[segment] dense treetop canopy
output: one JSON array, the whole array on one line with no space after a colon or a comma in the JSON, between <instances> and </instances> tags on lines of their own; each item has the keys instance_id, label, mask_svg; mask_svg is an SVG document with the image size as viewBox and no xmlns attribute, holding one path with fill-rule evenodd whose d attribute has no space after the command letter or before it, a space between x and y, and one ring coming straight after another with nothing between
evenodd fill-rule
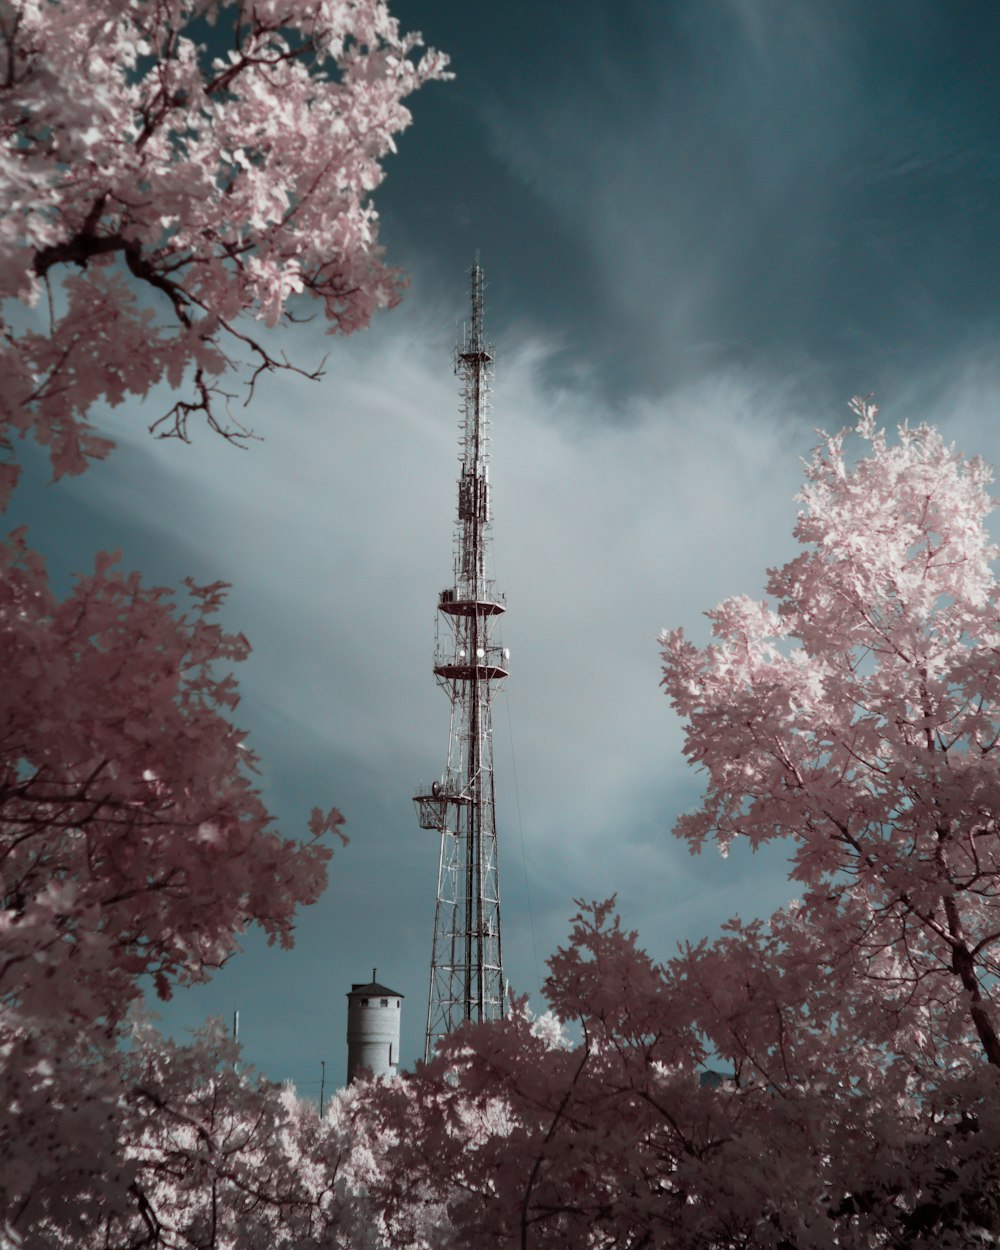
<instances>
[{"instance_id":1,"label":"dense treetop canopy","mask_svg":"<svg viewBox=\"0 0 1000 1250\"><path fill-rule=\"evenodd\" d=\"M30 433L49 448L55 475L81 472L88 456L103 456L110 445L92 429L87 413L99 401L115 405L164 381L181 395L157 424L162 432L186 435L188 416L200 411L213 427L235 438L247 431L226 405L233 396L219 381L230 365L243 361L249 387L260 371L286 366L240 316L246 312L268 327L289 316L288 300L300 293L318 302L331 332L351 332L399 297L403 279L382 262L370 194L382 179L381 161L411 117L401 101L425 81L443 75L444 58L434 52L410 59L419 37L402 35L382 0L262 0L237 5L223 0L8 0L0 8L0 295L3 305L1 435ZM9 464L2 477L8 491L16 475ZM34 310L31 316L10 306L12 299Z\"/></svg>"}]
</instances>

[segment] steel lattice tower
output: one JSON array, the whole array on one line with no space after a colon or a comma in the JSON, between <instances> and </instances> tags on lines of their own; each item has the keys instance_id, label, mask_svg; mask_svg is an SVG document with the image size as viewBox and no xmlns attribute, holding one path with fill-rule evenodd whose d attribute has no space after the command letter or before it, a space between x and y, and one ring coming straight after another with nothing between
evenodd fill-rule
<instances>
[{"instance_id":1,"label":"steel lattice tower","mask_svg":"<svg viewBox=\"0 0 1000 1250\"><path fill-rule=\"evenodd\" d=\"M493 691L506 676L509 653L500 646L497 625L506 605L487 572L491 525L488 471L490 390L493 373L493 349L483 336L483 273L477 261L471 272L472 319L455 351L455 373L462 380L462 448L454 558L454 584L439 594L434 671L452 706L447 768L440 780L420 788L415 799L420 826L441 833L425 1049L425 1059L430 1057L438 1040L466 1022L499 1019L504 1011L491 703Z\"/></svg>"}]
</instances>

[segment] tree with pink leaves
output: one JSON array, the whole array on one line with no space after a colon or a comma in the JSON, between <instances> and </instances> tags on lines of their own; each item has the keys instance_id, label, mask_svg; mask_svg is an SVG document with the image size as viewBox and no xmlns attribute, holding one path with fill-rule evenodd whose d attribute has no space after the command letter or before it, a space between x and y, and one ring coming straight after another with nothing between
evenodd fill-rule
<instances>
[{"instance_id":1,"label":"tree with pink leaves","mask_svg":"<svg viewBox=\"0 0 1000 1250\"><path fill-rule=\"evenodd\" d=\"M989 470L979 461L962 459L932 428L901 429L894 443L876 428L874 408L857 402L859 457L849 431L824 440L809 463L796 532L803 553L768 576L769 603L735 597L709 614L715 639L699 648L678 631L664 636L665 689L686 722L686 754L708 776L705 799L676 829L698 851L710 837L725 851L735 838L787 840L797 900L765 922L731 920L719 940L690 947L663 966L651 962L603 903L580 911L569 946L551 960L546 992L555 1016L533 1021L522 1006L500 1025L459 1032L406 1088L382 1094L386 1119L408 1123L382 1181L386 1207L407 1212L412 1191L434 1194L459 1245L693 1250L930 1247L994 1244L1000 1234L1000 1056L996 999L1000 926L1000 591L993 571L998 552L987 531Z\"/></svg>"},{"instance_id":2,"label":"tree with pink leaves","mask_svg":"<svg viewBox=\"0 0 1000 1250\"><path fill-rule=\"evenodd\" d=\"M0 548L0 1145L0 1242L28 1246L258 1247L363 1244L344 1204L345 1129L235 1066L235 1049L215 1032L181 1048L129 1020L146 987L167 998L175 985L203 979L233 953L246 926L260 925L272 941L290 944L295 910L320 893L340 813L314 809L305 843L279 835L254 785L255 756L228 717L239 701L232 669L250 647L218 624L224 586L188 586L186 607L102 555L64 600L52 593L42 561L18 530ZM381 179L380 160L409 120L405 95L444 72L440 55L410 59L420 39L402 34L380 0L0 0L0 296L4 301L0 342L0 508L17 480L14 438L30 434L48 448L55 477L80 472L112 446L91 427L92 407L145 396L160 381L180 393L159 429L184 438L194 412L229 439L247 434L227 410L226 376L242 366L249 391L261 370L292 367L255 328L294 319L293 300L318 302L332 332L350 332L399 297L403 280L383 264L369 195Z\"/></svg>"},{"instance_id":3,"label":"tree with pink leaves","mask_svg":"<svg viewBox=\"0 0 1000 1250\"><path fill-rule=\"evenodd\" d=\"M246 641L225 634L215 621L222 587L189 587L194 610L181 615L164 589L148 590L104 556L63 602L51 595L41 562L17 532L0 550L0 651L5 677L0 703L0 835L3 895L0 971L0 1208L13 1228L32 1228L55 1207L72 1209L79 1234L87 1203L114 1210L112 1175L125 1173L120 1146L136 1090L120 1081L117 1051L128 1012L147 977L165 998L174 984L203 979L235 950L244 926L255 921L275 940L290 945L295 906L314 901L323 887L329 850L319 839L340 825L340 814L314 812L309 845L279 837L251 781L254 758L224 714L237 700L230 664L246 657Z\"/></svg>"},{"instance_id":4,"label":"tree with pink leaves","mask_svg":"<svg viewBox=\"0 0 1000 1250\"><path fill-rule=\"evenodd\" d=\"M223 377L242 362L249 391L260 372L290 366L242 315L249 313L266 328L290 318L289 301L298 294L319 303L331 332L349 332L367 324L373 311L397 301L403 280L383 263L370 194L383 177L379 162L411 117L401 101L424 82L443 75L444 58L434 52L410 59L419 37L403 36L381 0L135 0L4 0L0 7L0 298L32 307L35 316L6 315L0 344L0 439L30 433L48 448L56 476L78 472L110 447L87 419L91 406L145 395L160 380L182 393L155 426L185 438L190 416L200 412L212 427L237 440L248 432L230 412ZM5 498L17 476L10 462L0 478Z\"/></svg>"},{"instance_id":5,"label":"tree with pink leaves","mask_svg":"<svg viewBox=\"0 0 1000 1250\"><path fill-rule=\"evenodd\" d=\"M858 975L894 1007L883 1025L885 1043L950 1068L986 1061L1000 1069L997 1009L992 997L1000 938L1000 787L1000 596L992 567L999 554L986 529L990 472L979 460L964 461L929 428L903 429L893 447L874 426L874 410L859 403L859 435L871 444L872 455L849 468L840 436L825 443L810 463L796 536L808 550L769 576L776 608L735 598L709 615L719 641L702 652L677 633L665 639L666 688L688 724L686 753L709 777L703 809L681 820L677 831L696 847L710 835L723 847L742 835L754 846L780 836L794 842L792 878L803 887L802 913L810 925L828 934L829 948L850 952Z\"/></svg>"}]
</instances>

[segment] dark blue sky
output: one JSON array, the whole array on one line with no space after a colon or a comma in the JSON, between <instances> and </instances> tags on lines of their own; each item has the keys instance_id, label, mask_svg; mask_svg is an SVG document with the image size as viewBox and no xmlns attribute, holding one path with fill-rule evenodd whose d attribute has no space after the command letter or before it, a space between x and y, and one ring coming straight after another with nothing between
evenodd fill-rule
<instances>
[{"instance_id":1,"label":"dark blue sky","mask_svg":"<svg viewBox=\"0 0 1000 1250\"><path fill-rule=\"evenodd\" d=\"M997 327L1000 238L996 225L1000 100L995 86L1000 10L988 3L725 2L507 5L494 8L405 0L394 7L403 23L450 52L457 80L414 99L415 125L381 194L385 240L393 250L445 274L476 245L490 261L501 322L528 319L567 344L567 367L587 358L612 402L634 393L653 394L715 366L761 366L816 373L827 398L838 401L846 389L880 389L924 363L928 352L967 350L991 343Z\"/></svg>"},{"instance_id":2,"label":"dark blue sky","mask_svg":"<svg viewBox=\"0 0 1000 1250\"><path fill-rule=\"evenodd\" d=\"M215 981L164 1006L164 1024L177 1032L239 1007L248 1060L315 1095L322 1059L333 1082L345 1068L346 990L371 972L405 995L403 1058L421 1052L438 848L416 824L409 795L445 766L449 715L431 674L435 597L450 576L459 406L450 353L467 305L467 272L478 247L488 276L488 329L499 350L495 403L495 554L513 675L495 710L505 961L513 987L538 999L538 966L565 936L574 898L618 893L623 916L659 958L734 914L765 914L789 896L779 855L690 858L669 834L675 816L698 799L699 783L680 757L680 729L658 687L657 632L682 623L703 639L701 612L731 593L761 594L765 568L793 555L794 496L816 427L839 428L852 394L875 392L887 424L932 419L966 450L997 459L998 207L1000 9L993 3L762 2L461 4L442 0L396 0L400 23L451 54L456 78L413 97L414 121L376 194L388 256L414 279L404 304L352 339L326 343L316 325L297 327L281 345L303 364L331 354L323 383L279 378L260 391L249 418L264 440L243 454L200 432L193 448L152 442L144 432L155 407L106 414L120 449L80 480L47 487L36 457L10 518L27 521L58 576L90 566L96 548L117 548L153 582L178 585L185 575L234 582L226 620L253 642L236 719L264 759L262 787L286 831L300 831L313 804L341 806L353 841L335 857L328 896L303 916L294 953L265 952L256 940Z\"/></svg>"}]
</instances>

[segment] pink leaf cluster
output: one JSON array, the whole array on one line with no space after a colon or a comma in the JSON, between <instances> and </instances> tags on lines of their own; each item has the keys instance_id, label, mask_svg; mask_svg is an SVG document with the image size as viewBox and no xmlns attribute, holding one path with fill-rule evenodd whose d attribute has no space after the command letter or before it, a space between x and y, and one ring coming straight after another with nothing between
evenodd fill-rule
<instances>
[{"instance_id":1,"label":"pink leaf cluster","mask_svg":"<svg viewBox=\"0 0 1000 1250\"><path fill-rule=\"evenodd\" d=\"M315 900L324 886L329 849L315 839L340 827L339 813L313 814L314 839L303 845L278 835L252 781L254 758L224 714L238 702L231 667L248 654L245 638L226 634L215 620L224 586L189 586L192 608L181 614L167 591L147 588L104 555L63 601L52 595L40 560L17 531L0 549L0 661L5 677L0 698L0 967L0 1211L13 1226L31 1226L54 1192L73 1205L72 1176L120 1162L121 1090L114 1058L126 1013L150 980L162 997L177 983L203 979L231 955L246 924L257 923L275 940L290 945L295 907Z\"/></svg>"},{"instance_id":2,"label":"pink leaf cluster","mask_svg":"<svg viewBox=\"0 0 1000 1250\"><path fill-rule=\"evenodd\" d=\"M577 1042L569 1042L517 1004L505 1021L463 1029L408 1080L367 1089L362 1108L368 1134L384 1144L363 1192L380 1213L385 1245L395 1250L444 1245L555 1250L662 1247L666 1250L831 1250L896 1250L993 1244L1000 1227L1000 1073L990 1064L911 1066L885 1042L864 980L831 975L822 934L805 931L799 913L778 914L771 924L733 925L722 940L687 950L666 965L655 965L611 916L609 902L587 906L576 919L570 945L551 960L546 992Z\"/></svg>"},{"instance_id":3,"label":"pink leaf cluster","mask_svg":"<svg viewBox=\"0 0 1000 1250\"><path fill-rule=\"evenodd\" d=\"M398 299L402 278L383 264L370 194L382 179L381 161L411 118L402 100L421 84L444 75L445 58L433 52L411 59L420 37L402 35L382 0L134 0L8 0L0 6L0 299L35 307L34 316L9 306L0 321L0 437L31 432L48 449L56 476L77 473L111 446L90 428L87 411L98 401L114 405L161 382L189 391L164 418L166 432L186 436L187 419L195 411L232 438L246 433L227 413L219 376L241 356L248 359L250 386L260 371L288 366L241 320L244 313L271 327L287 316L289 300L301 294L319 301L331 332L349 332ZM9 465L0 486L10 486Z\"/></svg>"},{"instance_id":4,"label":"pink leaf cluster","mask_svg":"<svg viewBox=\"0 0 1000 1250\"><path fill-rule=\"evenodd\" d=\"M897 997L899 1028L925 1037L925 1012L942 1020L931 1044L950 1062L968 1062L966 1028L972 1025L982 1056L1000 1067L994 990L1000 923L1000 593L991 567L998 553L986 529L990 472L979 460L964 460L930 428L902 429L893 445L874 427L874 411L859 401L857 435L869 444L870 455L848 465L842 435L826 440L809 463L796 535L807 550L768 577L773 606L735 598L709 614L717 641L700 650L678 632L665 638L665 686L677 710L688 719L686 754L708 777L702 809L681 819L677 831L696 847L712 835L724 846L739 835L756 844L780 836L794 845L792 877L803 885L803 913L863 959L867 975Z\"/></svg>"},{"instance_id":5,"label":"pink leaf cluster","mask_svg":"<svg viewBox=\"0 0 1000 1250\"><path fill-rule=\"evenodd\" d=\"M158 1246L179 1250L230 1247L234 1250L272 1250L276 1247L350 1248L371 1245L371 1226L380 1218L357 1191L363 1171L354 1160L363 1153L364 1130L350 1095L336 1096L322 1121L313 1103L299 1099L292 1088L272 1084L239 1063L239 1051L216 1020L184 1046L163 1038L146 1023L133 1026L128 1050L109 1050L100 1081L74 1082L71 1074L60 1082L61 1095L76 1101L62 1111L77 1127L76 1155L61 1157L61 1184L33 1190L23 1211L31 1219L21 1245L72 1246L78 1250ZM31 1172L30 1159L23 1154L14 1172Z\"/></svg>"}]
</instances>

